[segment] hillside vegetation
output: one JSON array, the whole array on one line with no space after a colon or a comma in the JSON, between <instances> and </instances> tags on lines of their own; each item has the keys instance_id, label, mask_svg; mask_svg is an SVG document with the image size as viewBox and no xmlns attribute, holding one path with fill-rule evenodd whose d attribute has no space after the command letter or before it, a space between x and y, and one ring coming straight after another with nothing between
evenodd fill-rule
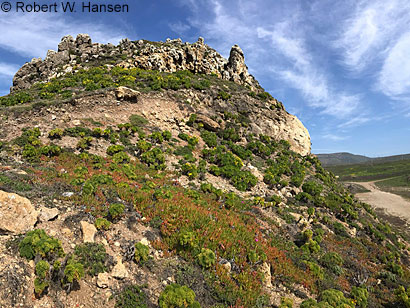
<instances>
[{"instance_id":1,"label":"hillside vegetation","mask_svg":"<svg viewBox=\"0 0 410 308\"><path fill-rule=\"evenodd\" d=\"M125 67L121 55L108 63L91 61L74 71L1 97L0 190L10 201L25 196L41 212L39 221L23 232L9 232L2 226L10 222L0 221L0 228L5 230L0 237L0 305L7 307L36 304L64 307L84 306L133 307L304 307L409 307L410 264L408 239L378 217L369 205L359 202L338 183L334 175L323 168L319 160L313 155L300 155L289 141L260 132L263 124L254 119L260 110L272 117L285 114L283 105L261 89L254 92L246 86L208 74L196 74L190 71L165 72ZM208 114L198 113L202 105L206 103ZM163 117L159 111L168 107ZM55 209L55 215L45 215Z\"/></svg>"},{"instance_id":2,"label":"hillside vegetation","mask_svg":"<svg viewBox=\"0 0 410 308\"><path fill-rule=\"evenodd\" d=\"M397 194L410 199L410 160L403 159L403 160L384 162L376 162L362 164L339 166L328 166L327 169L339 176L340 181L355 181L359 182L372 181L376 181L377 187L384 191Z\"/></svg>"}]
</instances>

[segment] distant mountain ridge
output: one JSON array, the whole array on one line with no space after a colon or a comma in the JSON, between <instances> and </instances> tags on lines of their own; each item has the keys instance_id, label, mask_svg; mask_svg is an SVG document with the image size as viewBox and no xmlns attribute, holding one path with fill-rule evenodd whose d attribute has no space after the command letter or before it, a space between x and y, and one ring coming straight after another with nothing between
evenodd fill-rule
<instances>
[{"instance_id":1,"label":"distant mountain ridge","mask_svg":"<svg viewBox=\"0 0 410 308\"><path fill-rule=\"evenodd\" d=\"M321 154L317 154L317 156L323 165L326 166L346 165L355 164L359 164L371 162L378 163L389 162L407 159L410 159L410 154L403 154L383 157L371 158L366 156L360 155L356 155L351 153L345 152L341 152L339 153Z\"/></svg>"}]
</instances>

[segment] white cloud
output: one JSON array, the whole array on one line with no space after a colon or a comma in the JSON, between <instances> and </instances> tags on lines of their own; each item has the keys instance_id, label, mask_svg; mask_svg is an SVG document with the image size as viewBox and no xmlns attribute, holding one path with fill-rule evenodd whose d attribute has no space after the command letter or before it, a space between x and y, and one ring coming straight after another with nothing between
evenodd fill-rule
<instances>
[{"instance_id":1,"label":"white cloud","mask_svg":"<svg viewBox=\"0 0 410 308\"><path fill-rule=\"evenodd\" d=\"M114 43L118 43L120 39L127 37L121 31L107 24L102 24L95 21L88 22L70 19L62 14L57 13L53 14L41 13L32 14L16 13L0 13L0 29L7 29L7 31L3 31L0 37L0 47L19 53L20 55L32 57L45 57L46 53L48 49L56 49L59 41L65 35L71 34L75 36L79 33L88 33L94 41L102 43L110 42Z\"/></svg>"},{"instance_id":2,"label":"white cloud","mask_svg":"<svg viewBox=\"0 0 410 308\"><path fill-rule=\"evenodd\" d=\"M350 138L349 136L345 136L344 134L344 136L332 134L333 133L329 133L321 136L323 137L321 138L333 141L342 141Z\"/></svg>"},{"instance_id":3,"label":"white cloud","mask_svg":"<svg viewBox=\"0 0 410 308\"><path fill-rule=\"evenodd\" d=\"M180 35L186 32L191 29L191 27L190 25L186 23L182 23L181 21L177 21L179 22L171 23L169 25L170 29L174 32Z\"/></svg>"},{"instance_id":4,"label":"white cloud","mask_svg":"<svg viewBox=\"0 0 410 308\"><path fill-rule=\"evenodd\" d=\"M389 96L398 98L403 95L410 95L410 60L409 56L410 44L410 31L404 34L390 50L385 60L381 71L379 75L379 80L378 89Z\"/></svg>"},{"instance_id":5,"label":"white cloud","mask_svg":"<svg viewBox=\"0 0 410 308\"><path fill-rule=\"evenodd\" d=\"M364 124L373 120L377 120L378 119L373 119L366 116L361 115L352 118L349 120L338 125L338 128L341 129L345 129L355 127Z\"/></svg>"},{"instance_id":6,"label":"white cloud","mask_svg":"<svg viewBox=\"0 0 410 308\"><path fill-rule=\"evenodd\" d=\"M14 75L17 71L19 68L19 66L17 65L0 62L0 76L3 77L9 78L14 76Z\"/></svg>"}]
</instances>

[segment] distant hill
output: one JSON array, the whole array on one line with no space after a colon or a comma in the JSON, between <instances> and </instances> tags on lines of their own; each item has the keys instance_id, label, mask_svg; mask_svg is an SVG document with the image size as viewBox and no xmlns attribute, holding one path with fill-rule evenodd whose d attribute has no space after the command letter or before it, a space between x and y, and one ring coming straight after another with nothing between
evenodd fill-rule
<instances>
[{"instance_id":1,"label":"distant hill","mask_svg":"<svg viewBox=\"0 0 410 308\"><path fill-rule=\"evenodd\" d=\"M365 156L361 155L357 155L346 152L340 152L342 153L321 154L317 154L317 156L321 162L325 166L335 166L356 164L371 163L380 163L391 162L410 159L410 154L404 154L391 156L372 158Z\"/></svg>"},{"instance_id":2,"label":"distant hill","mask_svg":"<svg viewBox=\"0 0 410 308\"><path fill-rule=\"evenodd\" d=\"M354 164L363 163L367 162L371 160L371 158L361 155L357 155L345 152L340 153L322 154L317 154L317 156L321 162L324 166L330 166L343 165Z\"/></svg>"}]
</instances>

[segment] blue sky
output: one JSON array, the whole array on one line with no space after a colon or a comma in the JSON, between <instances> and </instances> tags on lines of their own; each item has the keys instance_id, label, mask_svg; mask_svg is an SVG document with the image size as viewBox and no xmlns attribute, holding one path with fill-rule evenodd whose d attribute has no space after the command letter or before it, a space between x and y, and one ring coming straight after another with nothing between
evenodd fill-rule
<instances>
[{"instance_id":1,"label":"blue sky","mask_svg":"<svg viewBox=\"0 0 410 308\"><path fill-rule=\"evenodd\" d=\"M121 38L127 37L132 40L145 39L157 41L180 37L184 41L195 42L199 36L204 37L206 42L227 58L231 45L238 44L243 49L249 69L265 89L284 104L287 110L300 118L311 134L313 153L327 153L344 151L371 156L384 156L410 152L410 2L406 0L339 1L253 0L241 1L219 0L142 0L98 1L92 3L128 3L130 11L126 13L0 13L0 71L0 95L7 94L14 74L20 66L34 57L44 58L48 49L56 50L61 37L68 34L89 33L94 42L107 42L118 43ZM38 3L50 3L50 0L39 0Z\"/></svg>"}]
</instances>

